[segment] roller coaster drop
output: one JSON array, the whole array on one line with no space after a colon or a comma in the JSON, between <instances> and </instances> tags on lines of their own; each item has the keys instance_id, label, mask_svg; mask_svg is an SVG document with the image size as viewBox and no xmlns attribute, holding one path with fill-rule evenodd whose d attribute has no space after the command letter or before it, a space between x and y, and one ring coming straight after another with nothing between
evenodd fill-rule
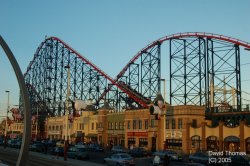
<instances>
[{"instance_id":1,"label":"roller coaster drop","mask_svg":"<svg viewBox=\"0 0 250 166\"><path fill-rule=\"evenodd\" d=\"M209 110L224 103L232 103L234 99L233 94L225 98L225 93L222 91L217 91L215 87L222 89L235 89L236 100L234 109L241 110L241 83L240 60L240 47L246 48L250 49L250 43L229 37L208 33L180 33L161 38L153 42L141 50L132 58L115 79L113 79L83 56L73 49L60 39L55 37L46 38L38 48L24 75L27 86L31 95L32 111L34 115L38 108L40 114L46 116L59 116L65 114L65 104L67 89L67 70L64 66L70 66L70 89L71 93L70 100L73 101L77 99L86 100L91 99L95 102L95 107L100 108L106 102L118 112L124 108L128 109L145 108L150 104L161 91L161 60L162 44L169 42L168 53L169 51L170 73L170 105L197 105L204 106ZM233 86L232 81L236 83Z\"/></svg>"}]
</instances>

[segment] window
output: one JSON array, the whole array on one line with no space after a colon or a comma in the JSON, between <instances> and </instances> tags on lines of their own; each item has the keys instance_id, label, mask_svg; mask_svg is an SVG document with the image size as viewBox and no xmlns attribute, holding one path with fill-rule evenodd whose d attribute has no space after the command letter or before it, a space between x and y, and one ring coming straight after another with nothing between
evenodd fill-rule
<instances>
[{"instance_id":1,"label":"window","mask_svg":"<svg viewBox=\"0 0 250 166\"><path fill-rule=\"evenodd\" d=\"M112 131L114 128L114 123L112 121L111 126Z\"/></svg>"},{"instance_id":2,"label":"window","mask_svg":"<svg viewBox=\"0 0 250 166\"><path fill-rule=\"evenodd\" d=\"M90 124L92 125L91 128L93 131L94 129L94 123Z\"/></svg>"},{"instance_id":3,"label":"window","mask_svg":"<svg viewBox=\"0 0 250 166\"><path fill-rule=\"evenodd\" d=\"M192 127L197 127L197 121L198 120L194 119L192 121Z\"/></svg>"},{"instance_id":4,"label":"window","mask_svg":"<svg viewBox=\"0 0 250 166\"><path fill-rule=\"evenodd\" d=\"M119 124L119 128L117 129L124 129L122 127L122 123L120 121Z\"/></svg>"},{"instance_id":5,"label":"window","mask_svg":"<svg viewBox=\"0 0 250 166\"><path fill-rule=\"evenodd\" d=\"M109 121L108 124L108 129L111 129L111 125Z\"/></svg>"},{"instance_id":6,"label":"window","mask_svg":"<svg viewBox=\"0 0 250 166\"><path fill-rule=\"evenodd\" d=\"M136 129L136 120L133 120L133 129Z\"/></svg>"},{"instance_id":7,"label":"window","mask_svg":"<svg viewBox=\"0 0 250 166\"><path fill-rule=\"evenodd\" d=\"M182 119L178 119L178 129L182 129Z\"/></svg>"},{"instance_id":8,"label":"window","mask_svg":"<svg viewBox=\"0 0 250 166\"><path fill-rule=\"evenodd\" d=\"M148 143L148 139L146 138L139 138L139 147L147 147Z\"/></svg>"},{"instance_id":9,"label":"window","mask_svg":"<svg viewBox=\"0 0 250 166\"><path fill-rule=\"evenodd\" d=\"M118 128L118 124L119 123L115 122L115 127L116 131Z\"/></svg>"},{"instance_id":10,"label":"window","mask_svg":"<svg viewBox=\"0 0 250 166\"><path fill-rule=\"evenodd\" d=\"M169 149L174 149L181 150L182 148L182 139L166 139L166 148Z\"/></svg>"},{"instance_id":11,"label":"window","mask_svg":"<svg viewBox=\"0 0 250 166\"><path fill-rule=\"evenodd\" d=\"M176 128L175 123L175 119L172 119L172 129L175 129Z\"/></svg>"},{"instance_id":12,"label":"window","mask_svg":"<svg viewBox=\"0 0 250 166\"><path fill-rule=\"evenodd\" d=\"M49 126L49 130L51 130L51 126Z\"/></svg>"},{"instance_id":13,"label":"window","mask_svg":"<svg viewBox=\"0 0 250 166\"><path fill-rule=\"evenodd\" d=\"M136 140L134 139L136 138L128 138L128 146L133 145L134 145Z\"/></svg>"},{"instance_id":14,"label":"window","mask_svg":"<svg viewBox=\"0 0 250 166\"><path fill-rule=\"evenodd\" d=\"M169 129L169 119L166 119L166 129Z\"/></svg>"},{"instance_id":15,"label":"window","mask_svg":"<svg viewBox=\"0 0 250 166\"><path fill-rule=\"evenodd\" d=\"M96 123L96 131L98 128L98 123Z\"/></svg>"},{"instance_id":16,"label":"window","mask_svg":"<svg viewBox=\"0 0 250 166\"><path fill-rule=\"evenodd\" d=\"M148 120L145 120L145 129L148 129Z\"/></svg>"},{"instance_id":17,"label":"window","mask_svg":"<svg viewBox=\"0 0 250 166\"><path fill-rule=\"evenodd\" d=\"M130 121L128 121L127 128L128 129L130 129Z\"/></svg>"},{"instance_id":18,"label":"window","mask_svg":"<svg viewBox=\"0 0 250 166\"><path fill-rule=\"evenodd\" d=\"M56 126L56 130L59 130L59 126Z\"/></svg>"},{"instance_id":19,"label":"window","mask_svg":"<svg viewBox=\"0 0 250 166\"><path fill-rule=\"evenodd\" d=\"M142 121L140 120L138 121L139 125L139 129L142 129Z\"/></svg>"},{"instance_id":20,"label":"window","mask_svg":"<svg viewBox=\"0 0 250 166\"><path fill-rule=\"evenodd\" d=\"M154 119L151 119L151 127L154 127Z\"/></svg>"},{"instance_id":21,"label":"window","mask_svg":"<svg viewBox=\"0 0 250 166\"><path fill-rule=\"evenodd\" d=\"M200 149L201 145L201 141L200 136L196 135L191 137L191 142L192 148L199 149Z\"/></svg>"},{"instance_id":22,"label":"window","mask_svg":"<svg viewBox=\"0 0 250 166\"><path fill-rule=\"evenodd\" d=\"M82 130L84 130L84 123L82 123Z\"/></svg>"}]
</instances>

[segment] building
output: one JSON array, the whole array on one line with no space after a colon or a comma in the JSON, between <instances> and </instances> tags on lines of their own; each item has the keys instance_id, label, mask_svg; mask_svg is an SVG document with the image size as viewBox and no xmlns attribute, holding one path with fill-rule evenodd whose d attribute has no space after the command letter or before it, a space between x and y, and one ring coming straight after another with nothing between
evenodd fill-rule
<instances>
[{"instance_id":1,"label":"building","mask_svg":"<svg viewBox=\"0 0 250 166\"><path fill-rule=\"evenodd\" d=\"M63 134L63 130L64 132L63 128L65 127L64 121L65 123L65 117L63 116L61 117L51 117L46 119L45 124L45 132L46 138L49 138L51 140L60 140L64 139Z\"/></svg>"},{"instance_id":2,"label":"building","mask_svg":"<svg viewBox=\"0 0 250 166\"><path fill-rule=\"evenodd\" d=\"M164 104L161 109L162 113L158 120L155 115L151 115L149 109L143 109L125 110L121 112L116 112L106 105L98 110L96 111L91 110L83 111L79 117L75 117L68 122L68 135L66 128L66 124L67 116L47 118L45 123L46 137L50 139L64 139L68 136L71 143L81 141L87 143L98 143L108 147L115 145L121 145L128 148L135 147L142 147L153 151L163 149L170 149L188 154L197 151L206 151L210 150L215 151L223 151L227 150L232 151L241 151L250 153L250 126L244 121L240 121L239 126L228 126L222 121L216 126L212 126L211 120L207 120L205 114L205 107L191 105L175 106L171 106ZM13 133L18 133L22 134L23 127L23 123L12 123L10 128ZM240 114L249 115L250 111L237 113Z\"/></svg>"}]
</instances>

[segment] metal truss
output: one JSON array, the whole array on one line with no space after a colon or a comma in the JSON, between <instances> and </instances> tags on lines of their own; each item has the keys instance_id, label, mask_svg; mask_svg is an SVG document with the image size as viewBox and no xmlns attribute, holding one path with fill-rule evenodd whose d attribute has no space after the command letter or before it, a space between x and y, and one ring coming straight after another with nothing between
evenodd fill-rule
<instances>
[{"instance_id":1,"label":"metal truss","mask_svg":"<svg viewBox=\"0 0 250 166\"><path fill-rule=\"evenodd\" d=\"M65 114L65 105L67 90L67 70L66 66L70 67L70 100L73 101L76 99L86 100L91 99L95 100L99 98L100 94L104 91L107 86L107 80L105 77L86 61L85 61L74 52L68 48L61 42L52 38L45 40L39 48L25 75L26 84L33 86L33 91L37 92L36 96L40 96L38 99L37 97L35 103L44 103L45 107L40 108L39 112L46 112L52 116L59 116Z\"/></svg>"},{"instance_id":2,"label":"metal truss","mask_svg":"<svg viewBox=\"0 0 250 166\"><path fill-rule=\"evenodd\" d=\"M216 107L218 107L219 111L222 112L234 109L240 111L241 109L241 87L240 64L240 52L239 45L232 43L227 42L214 39L207 39L207 74L208 96L208 105L207 105L209 109Z\"/></svg>"},{"instance_id":3,"label":"metal truss","mask_svg":"<svg viewBox=\"0 0 250 166\"><path fill-rule=\"evenodd\" d=\"M159 42L158 44L146 51L143 51L141 55L141 79L140 77L141 83L141 94L146 97L150 99L152 101L157 95L157 94L161 92L160 86L161 72L161 45Z\"/></svg>"},{"instance_id":4,"label":"metal truss","mask_svg":"<svg viewBox=\"0 0 250 166\"><path fill-rule=\"evenodd\" d=\"M39 111L48 113L52 116L61 115L65 115L65 105L67 86L67 70L65 66L70 66L70 100L80 99L83 100L92 99L96 101L96 108L98 108L105 102L109 102L110 106L118 111L124 108L136 108L147 107L150 102L154 99L161 90L160 82L161 78L161 44L169 40L170 45L169 49L170 55L170 103L173 105L203 105L209 108L217 106L221 103L233 105L234 96L236 96L235 104L237 109L241 108L240 61L240 56L239 45L250 49L250 44L246 42L226 36L207 33L196 33L181 33L168 36L158 39L147 46L137 53L114 79L110 77L85 58L71 48L58 38L52 37L45 40L38 49L25 74L26 83L33 86L44 106ZM234 90L231 96L226 92L234 88ZM235 80L235 85L230 83ZM223 89L221 92L217 89Z\"/></svg>"},{"instance_id":5,"label":"metal truss","mask_svg":"<svg viewBox=\"0 0 250 166\"><path fill-rule=\"evenodd\" d=\"M147 104L149 104L156 96L160 91L160 70L161 66L160 57L160 53L161 47L160 49L161 44L158 44L150 49L141 53L141 57L140 62L136 63L137 62L132 62L128 65L128 69L124 74L123 76L118 79L117 83L123 87L126 91L124 92L130 92L140 100ZM120 91L115 93L117 96L119 102L118 103L116 107L119 111L123 108L130 109L142 108L144 106L139 103L139 102L134 100L126 93ZM111 89L109 92L114 94L114 90Z\"/></svg>"},{"instance_id":6,"label":"metal truss","mask_svg":"<svg viewBox=\"0 0 250 166\"><path fill-rule=\"evenodd\" d=\"M170 100L170 104L179 105L206 105L206 55L205 40L202 38L184 38L182 39L171 39L170 42Z\"/></svg>"}]
</instances>

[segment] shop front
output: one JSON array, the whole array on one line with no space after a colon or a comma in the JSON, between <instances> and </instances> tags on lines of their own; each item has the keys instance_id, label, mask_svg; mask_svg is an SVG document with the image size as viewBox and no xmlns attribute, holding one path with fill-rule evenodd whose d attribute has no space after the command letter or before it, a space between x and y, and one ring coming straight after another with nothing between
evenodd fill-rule
<instances>
[{"instance_id":1,"label":"shop front","mask_svg":"<svg viewBox=\"0 0 250 166\"><path fill-rule=\"evenodd\" d=\"M127 132L127 144L129 148L136 147L141 147L148 148L148 132Z\"/></svg>"}]
</instances>

